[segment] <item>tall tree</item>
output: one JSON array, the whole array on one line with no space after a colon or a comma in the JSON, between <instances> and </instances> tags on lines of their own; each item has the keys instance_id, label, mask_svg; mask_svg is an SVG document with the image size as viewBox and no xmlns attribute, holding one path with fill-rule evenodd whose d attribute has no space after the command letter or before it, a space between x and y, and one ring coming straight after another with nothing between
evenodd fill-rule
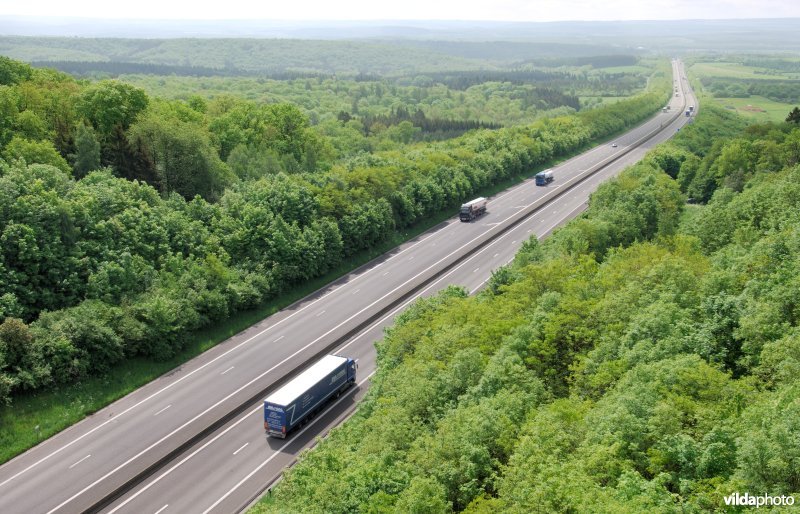
<instances>
[{"instance_id":1,"label":"tall tree","mask_svg":"<svg viewBox=\"0 0 800 514\"><path fill-rule=\"evenodd\" d=\"M100 145L96 138L92 129L83 124L79 124L76 131L75 143L76 147L76 152L74 156L74 169L76 177L81 178L91 171L98 169L100 166Z\"/></svg>"},{"instance_id":2,"label":"tall tree","mask_svg":"<svg viewBox=\"0 0 800 514\"><path fill-rule=\"evenodd\" d=\"M793 109L788 115L785 121L791 123L800 124L800 108L796 107L793 108Z\"/></svg>"},{"instance_id":3,"label":"tall tree","mask_svg":"<svg viewBox=\"0 0 800 514\"><path fill-rule=\"evenodd\" d=\"M226 184L231 181L232 175L226 165L221 162L210 142L209 136L203 127L176 119L167 114L149 111L129 129L129 141L132 146L141 148L153 163L159 189L165 195L174 191L189 199L198 194L207 199L216 199Z\"/></svg>"}]
</instances>

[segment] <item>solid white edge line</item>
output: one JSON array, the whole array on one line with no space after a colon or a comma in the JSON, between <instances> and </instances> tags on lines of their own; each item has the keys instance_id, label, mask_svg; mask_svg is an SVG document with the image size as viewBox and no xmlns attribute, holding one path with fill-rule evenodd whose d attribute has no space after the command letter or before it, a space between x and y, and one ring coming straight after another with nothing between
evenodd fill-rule
<instances>
[{"instance_id":1,"label":"solid white edge line","mask_svg":"<svg viewBox=\"0 0 800 514\"><path fill-rule=\"evenodd\" d=\"M237 484L203 512L205 514L209 512L223 501L234 491L277 456L282 455L282 451L298 437L315 424L322 416L315 418L302 429L293 435L291 439L287 441L277 450L254 470L250 472L247 476L238 482ZM375 371L366 376L362 381L358 382L356 387L352 388L346 394L341 397L332 405L325 410L327 411L333 408L345 399L359 387L374 375ZM108 513L113 514L115 510ZM263 407L260 407L256 410L260 410ZM251 411L250 415L254 414Z\"/></svg>"},{"instance_id":2,"label":"solid white edge line","mask_svg":"<svg viewBox=\"0 0 800 514\"><path fill-rule=\"evenodd\" d=\"M326 297L334 291L331 292L313 301L299 310L280 320L273 325L267 328L200 367L187 374L125 410L89 431L47 455L0 483L1 487L67 448L150 399L174 386L195 373L199 371L271 329ZM593 149L573 157L557 165L562 166L585 157L600 149L603 145L598 145ZM434 233L395 254L379 265L376 268L425 241L434 235ZM527 181L523 182L494 198L495 201L503 197L516 192L526 185ZM369 270L363 274L355 276L349 283L369 274ZM631 130L639 129L653 120L649 120ZM556 189L562 185L558 184L552 189Z\"/></svg>"},{"instance_id":3,"label":"solid white edge line","mask_svg":"<svg viewBox=\"0 0 800 514\"><path fill-rule=\"evenodd\" d=\"M486 231L459 247L459 248L443 257L427 268L417 274L410 279L404 282L388 293L353 315L343 322L333 328L307 345L285 359L238 389L193 418L176 429L175 430L135 456L105 475L57 506L48 513L52 513L82 494L89 489L143 454L170 437L189 424L242 390L261 378L268 373L306 349L335 330L385 298L389 296L406 284L412 281L422 274L426 272L448 258L455 254L460 252L464 248L468 246L476 240L483 237L495 227ZM543 200L548 196L552 195L555 191L551 191L529 204L528 207ZM501 221L500 224L504 224L517 214L515 213ZM422 239L413 246L415 246L423 241ZM246 343L242 342L239 346ZM269 326L265 331L271 328ZM573 177L571 180L578 177ZM399 255L399 253L394 256Z\"/></svg>"},{"instance_id":4,"label":"solid white edge line","mask_svg":"<svg viewBox=\"0 0 800 514\"><path fill-rule=\"evenodd\" d=\"M164 477L171 473L185 462L214 442L228 432L237 426L243 421L264 408L260 406L249 411L242 417L223 431L218 434L213 438L171 467L157 478L148 484L110 511L108 514L113 514L149 489Z\"/></svg>"},{"instance_id":5,"label":"solid white edge line","mask_svg":"<svg viewBox=\"0 0 800 514\"><path fill-rule=\"evenodd\" d=\"M406 285L454 255L460 254L465 247L469 247L473 242L484 237L494 227L465 243L390 291L326 332L270 368L215 403L194 417L118 466L67 499L49 511L48 514L54 512L62 507L138 458L142 455L169 438L193 422L276 369L283 364L309 348L328 335L349 322L356 317L401 289ZM505 223L517 214L512 214L500 223ZM541 201L547 194L528 205Z\"/></svg>"},{"instance_id":6,"label":"solid white edge line","mask_svg":"<svg viewBox=\"0 0 800 514\"><path fill-rule=\"evenodd\" d=\"M60 447L0 483L0 488L21 475L25 473L78 442L144 403L173 387L189 377L200 371L272 329L302 312L341 288L336 289L324 295L286 317L228 350L201 366L197 368L124 410L83 434ZM420 240L390 257L385 261L355 277L345 284L349 284L367 275L373 270L378 268L407 251L419 245L431 237L434 233Z\"/></svg>"},{"instance_id":7,"label":"solid white edge line","mask_svg":"<svg viewBox=\"0 0 800 514\"><path fill-rule=\"evenodd\" d=\"M463 262L435 281L401 305L379 320L373 323L350 341L336 351L340 351L346 348L367 333L369 333L373 328L398 312L404 309L411 303L424 295L425 293L447 277L459 269L467 265L469 261L482 253L495 243L499 241L511 233L507 233L498 238ZM206 514L220 503L245 482L274 458L276 454L274 454L261 464L221 497L211 506L202 513ZM578 208L584 206L585 202L582 203L570 211L566 216L561 218L555 225L557 225L562 222ZM478 287L469 293L474 294L482 285L488 281L488 277ZM377 372L373 371L367 378L358 384L359 386ZM312 426L314 421L297 434L298 435ZM281 452L289 442L288 442L276 451ZM507 263L513 262L513 256ZM260 406L255 410L261 410ZM251 415L256 411L251 411Z\"/></svg>"}]
</instances>

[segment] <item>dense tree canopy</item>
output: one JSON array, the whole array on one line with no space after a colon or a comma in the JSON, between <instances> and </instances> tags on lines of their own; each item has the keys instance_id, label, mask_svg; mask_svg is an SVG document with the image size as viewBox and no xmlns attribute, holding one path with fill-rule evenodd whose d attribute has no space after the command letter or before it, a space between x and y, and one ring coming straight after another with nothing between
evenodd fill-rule
<instances>
[{"instance_id":1,"label":"dense tree canopy","mask_svg":"<svg viewBox=\"0 0 800 514\"><path fill-rule=\"evenodd\" d=\"M777 495L796 494L800 485L798 471L798 349L800 253L800 167L794 153L800 131L789 124L752 127L744 131L724 111L709 106L682 133L593 194L588 211L542 243L527 241L511 265L495 273L486 291L471 299L457 287L412 304L378 344L378 371L357 413L293 467L255 512L539 512L704 512L724 509L723 497L734 492ZM686 191L702 179L710 195L708 205L685 205Z\"/></svg>"},{"instance_id":2,"label":"dense tree canopy","mask_svg":"<svg viewBox=\"0 0 800 514\"><path fill-rule=\"evenodd\" d=\"M353 148L363 142L363 132L349 130L357 121L333 122L340 136L330 137L296 106L284 103L259 104L226 95L212 100L169 101L150 97L140 89L116 80L80 84L63 75L10 62L7 84L0 86L0 106L11 118L0 122L0 320L14 341L31 341L22 346L7 342L0 349L0 401L8 401L14 392L70 382L102 372L132 356L166 359L182 349L192 331L257 305L299 283L323 275L351 255L384 242L396 228L406 228L445 209L453 209L467 197L501 181L526 174L551 158L578 150L594 139L630 126L659 108L670 86L664 76L652 81L653 91L602 108L511 128L477 131L437 144L408 144L411 125L386 128L387 150L336 159L337 145L353 135ZM653 231L661 228L648 211L635 227ZM25 349L3 354L9 345ZM670 199L648 199L650 206Z\"/></svg>"}]
</instances>

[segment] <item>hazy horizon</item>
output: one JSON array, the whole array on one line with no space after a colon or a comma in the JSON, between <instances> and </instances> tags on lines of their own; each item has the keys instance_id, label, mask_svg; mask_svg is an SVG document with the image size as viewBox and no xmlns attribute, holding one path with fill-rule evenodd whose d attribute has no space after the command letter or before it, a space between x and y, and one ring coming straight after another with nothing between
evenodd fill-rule
<instances>
[{"instance_id":1,"label":"hazy horizon","mask_svg":"<svg viewBox=\"0 0 800 514\"><path fill-rule=\"evenodd\" d=\"M223 4L207 2L165 2L153 0L141 0L135 3L112 3L81 0L66 3L59 0L33 0L26 2L13 2L0 0L0 16L27 16L41 19L54 18L71 18L184 21L197 20L251 20L280 22L373 21L496 21L519 22L584 21L648 21L696 19L751 19L800 17L800 5L794 0L710 0L700 3L689 0L656 0L648 3L635 0L609 0L599 3L589 0L539 0L535 2L527 0L500 0L491 3L456 0L442 0L432 3L425 0L407 0L401 3L386 3L361 0L341 0L335 3L324 0L301 0L297 2L264 2L252 0L230 0Z\"/></svg>"}]
</instances>

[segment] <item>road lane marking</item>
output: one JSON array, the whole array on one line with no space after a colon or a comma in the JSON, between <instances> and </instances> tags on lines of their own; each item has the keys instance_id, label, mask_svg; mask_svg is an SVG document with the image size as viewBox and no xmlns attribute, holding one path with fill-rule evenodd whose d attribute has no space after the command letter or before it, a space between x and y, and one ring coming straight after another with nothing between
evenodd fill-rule
<instances>
[{"instance_id":1,"label":"road lane marking","mask_svg":"<svg viewBox=\"0 0 800 514\"><path fill-rule=\"evenodd\" d=\"M389 274L389 272L384 272L382 276L385 276Z\"/></svg>"},{"instance_id":2,"label":"road lane marking","mask_svg":"<svg viewBox=\"0 0 800 514\"><path fill-rule=\"evenodd\" d=\"M334 292L334 290L311 302L298 310L279 320L274 324L268 327L202 365L124 410L83 434L60 447L1 482L1 487L80 441L153 398L174 387L218 360L223 358L267 332L309 308ZM349 284L361 278L369 275L371 271L426 241L438 233L434 232L402 250L374 268L356 276L344 284ZM512 192L520 186L518 186L500 195L498 199Z\"/></svg>"},{"instance_id":3,"label":"road lane marking","mask_svg":"<svg viewBox=\"0 0 800 514\"><path fill-rule=\"evenodd\" d=\"M322 311L315 315L315 317L318 317L322 315L326 312L326 310L322 310Z\"/></svg>"},{"instance_id":4,"label":"road lane marking","mask_svg":"<svg viewBox=\"0 0 800 514\"><path fill-rule=\"evenodd\" d=\"M107 514L113 514L119 510L156 484L162 479L203 450L243 422L263 410L263 404L249 411L234 423L177 463L113 509ZM316 416L305 427L294 435L258 467L255 472L250 474L209 508L206 512L213 508L226 498L229 494L275 457L282 454L283 449L316 423L323 416ZM374 375L375 371L356 384L356 387L352 387L329 407L325 409L327 411L333 408L344 400ZM240 450L248 445L246 443Z\"/></svg>"},{"instance_id":5,"label":"road lane marking","mask_svg":"<svg viewBox=\"0 0 800 514\"><path fill-rule=\"evenodd\" d=\"M498 257L499 253L495 253L493 256L493 258L494 258Z\"/></svg>"},{"instance_id":6,"label":"road lane marking","mask_svg":"<svg viewBox=\"0 0 800 514\"><path fill-rule=\"evenodd\" d=\"M354 295L358 293L358 291L359 293L361 289L358 289L352 293Z\"/></svg>"},{"instance_id":7,"label":"road lane marking","mask_svg":"<svg viewBox=\"0 0 800 514\"><path fill-rule=\"evenodd\" d=\"M219 374L223 375L234 369L235 366L232 366L230 367L224 371Z\"/></svg>"},{"instance_id":8,"label":"road lane marking","mask_svg":"<svg viewBox=\"0 0 800 514\"><path fill-rule=\"evenodd\" d=\"M233 455L237 455L240 451L249 445L249 442L247 442L234 452L233 451Z\"/></svg>"},{"instance_id":9,"label":"road lane marking","mask_svg":"<svg viewBox=\"0 0 800 514\"><path fill-rule=\"evenodd\" d=\"M579 205L570 211L564 216L546 230L545 230L544 234L548 233L555 228L561 223L569 218L573 213L579 209L584 208L587 206L585 202ZM541 235L537 235L537 239L541 240L545 236Z\"/></svg>"},{"instance_id":10,"label":"road lane marking","mask_svg":"<svg viewBox=\"0 0 800 514\"><path fill-rule=\"evenodd\" d=\"M282 335L280 336L273 341L273 342L277 342L283 339L284 339L285 335Z\"/></svg>"},{"instance_id":11,"label":"road lane marking","mask_svg":"<svg viewBox=\"0 0 800 514\"><path fill-rule=\"evenodd\" d=\"M310 421L304 428L295 434L276 451L271 456L266 459L255 469L242 479L212 505L202 512L207 514L229 496L234 491L277 456L282 455L283 450L297 438L307 430L313 426L319 420L324 416L317 416ZM347 393L340 398L329 407L324 410L328 411L331 410L345 399L359 387L374 375L375 370L354 387L351 387ZM112 514L116 511L112 511L108 514Z\"/></svg>"},{"instance_id":12,"label":"road lane marking","mask_svg":"<svg viewBox=\"0 0 800 514\"><path fill-rule=\"evenodd\" d=\"M419 277L454 255L460 254L464 248L468 247L477 240L486 235L480 234L426 268L352 315L348 318L293 353L281 361L232 392L163 437L90 484L48 512L50 514L73 500L155 447L171 437L207 413L224 403L237 394L309 348L342 326L348 323L361 314L395 293L408 283L412 283ZM505 236L501 235L485 247L490 246ZM512 215L502 221L505 223L516 215Z\"/></svg>"},{"instance_id":13,"label":"road lane marking","mask_svg":"<svg viewBox=\"0 0 800 514\"><path fill-rule=\"evenodd\" d=\"M87 459L91 457L91 454L89 454L78 461L71 465L70 465L68 469L72 469L73 468Z\"/></svg>"},{"instance_id":14,"label":"road lane marking","mask_svg":"<svg viewBox=\"0 0 800 514\"><path fill-rule=\"evenodd\" d=\"M477 268L472 272L475 273L478 271L479 271L480 268Z\"/></svg>"},{"instance_id":15,"label":"road lane marking","mask_svg":"<svg viewBox=\"0 0 800 514\"><path fill-rule=\"evenodd\" d=\"M171 403L170 405L168 405L154 414L153 416L157 416L161 413L165 411L171 407Z\"/></svg>"},{"instance_id":16,"label":"road lane marking","mask_svg":"<svg viewBox=\"0 0 800 514\"><path fill-rule=\"evenodd\" d=\"M255 335L218 356L207 363L186 374L163 388L109 419L37 461L0 483L0 487L11 481L71 446L147 401L180 383L194 374L200 371L218 359L222 358L266 332L291 318L327 296L327 294L298 310ZM598 146L591 150L567 160L561 165L565 165L586 157L602 148L602 146ZM422 243L435 234L431 234L401 251L388 259L382 264ZM497 200L510 194L520 192L525 184L523 183L492 199ZM353 278L353 281L365 276L369 276L368 271ZM635 130L648 125L645 122L642 126L633 128ZM560 183L552 189L561 187ZM114 472L120 469L116 468Z\"/></svg>"},{"instance_id":17,"label":"road lane marking","mask_svg":"<svg viewBox=\"0 0 800 514\"><path fill-rule=\"evenodd\" d=\"M154 513L155 514L159 514L165 510L169 505L170 504L165 504L164 506Z\"/></svg>"}]
</instances>

